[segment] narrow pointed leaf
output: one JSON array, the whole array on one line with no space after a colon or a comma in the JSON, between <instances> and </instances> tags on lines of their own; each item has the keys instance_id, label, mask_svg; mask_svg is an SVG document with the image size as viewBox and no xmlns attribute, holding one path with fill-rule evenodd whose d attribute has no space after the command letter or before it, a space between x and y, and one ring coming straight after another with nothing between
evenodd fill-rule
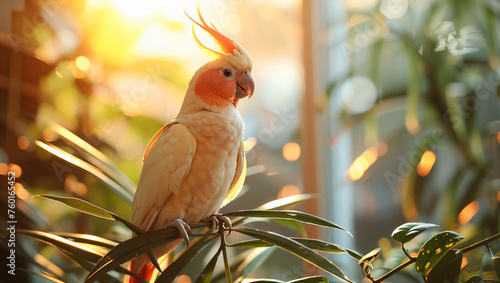
<instances>
[{"instance_id":1,"label":"narrow pointed leaf","mask_svg":"<svg viewBox=\"0 0 500 283\"><path fill-rule=\"evenodd\" d=\"M134 192L135 186L131 180L108 158L104 154L94 147L79 137L74 134L70 131L59 125L54 123L50 127L53 131L60 135L65 141L71 144L73 148L86 157L88 161L108 175L115 181L128 191L133 194Z\"/></svg>"},{"instance_id":2,"label":"narrow pointed leaf","mask_svg":"<svg viewBox=\"0 0 500 283\"><path fill-rule=\"evenodd\" d=\"M233 212L227 213L226 212L225 216L232 217L251 217L268 218L285 219L289 219L305 223L313 224L341 230L348 233L352 236L350 232L338 225L325 219L312 215L303 212L291 210L241 210Z\"/></svg>"},{"instance_id":3,"label":"narrow pointed leaf","mask_svg":"<svg viewBox=\"0 0 500 283\"><path fill-rule=\"evenodd\" d=\"M38 231L19 229L17 229L15 234L30 237L51 245L61 250L66 253L87 261L94 263L99 261L103 255L82 244L76 243L54 234Z\"/></svg>"},{"instance_id":4,"label":"narrow pointed leaf","mask_svg":"<svg viewBox=\"0 0 500 283\"><path fill-rule=\"evenodd\" d=\"M271 201L260 206L255 209L258 210L269 210L282 209L287 207L304 201L312 198L316 196L313 194L298 194L300 195L296 195L278 199Z\"/></svg>"},{"instance_id":5,"label":"narrow pointed leaf","mask_svg":"<svg viewBox=\"0 0 500 283\"><path fill-rule=\"evenodd\" d=\"M17 268L19 271L24 272L35 275L53 282L58 283L66 283L66 282L56 278L44 273L40 273L32 271L32 270L21 268Z\"/></svg>"},{"instance_id":6,"label":"narrow pointed leaf","mask_svg":"<svg viewBox=\"0 0 500 283\"><path fill-rule=\"evenodd\" d=\"M454 232L450 231L446 231L437 234L430 238L422 247L419 251L416 262L416 270L426 277L428 273L443 256L447 252L455 246L456 244L464 239L464 237Z\"/></svg>"},{"instance_id":7,"label":"narrow pointed leaf","mask_svg":"<svg viewBox=\"0 0 500 283\"><path fill-rule=\"evenodd\" d=\"M141 254L148 252L149 250L170 242L174 241L179 238L179 233L177 229L173 227L152 231L132 238L119 244L111 250L97 262L93 269L89 273L85 281L87 283L93 282L106 273L118 267L122 264L132 259Z\"/></svg>"},{"instance_id":8,"label":"narrow pointed leaf","mask_svg":"<svg viewBox=\"0 0 500 283\"><path fill-rule=\"evenodd\" d=\"M173 262L163 272L156 280L155 282L160 283L164 282L167 283L173 282L176 277L192 259L198 255L201 250L202 250L216 238L215 236L211 236L203 239L197 242L196 244L192 245L187 249Z\"/></svg>"},{"instance_id":9,"label":"narrow pointed leaf","mask_svg":"<svg viewBox=\"0 0 500 283\"><path fill-rule=\"evenodd\" d=\"M351 282L335 264L331 262L323 256L308 247L297 242L291 239L276 233L259 230L255 229L245 228L236 228L232 230L246 235L263 240L287 251L298 256L316 266L330 273L347 282Z\"/></svg>"},{"instance_id":10,"label":"narrow pointed leaf","mask_svg":"<svg viewBox=\"0 0 500 283\"><path fill-rule=\"evenodd\" d=\"M91 203L77 198L71 197L67 197L48 195L34 195L41 197L60 202L71 208L90 215L102 218L109 220L115 220L113 216L115 214L97 206Z\"/></svg>"},{"instance_id":11,"label":"narrow pointed leaf","mask_svg":"<svg viewBox=\"0 0 500 283\"><path fill-rule=\"evenodd\" d=\"M333 244L321 240L305 238L300 238L292 237L291 239L296 241L314 250L331 253L343 253L345 252L355 259L359 261L362 257L362 255L352 250ZM259 239L254 240L250 240L244 241L229 245L230 247L243 248L269 247L274 245Z\"/></svg>"},{"instance_id":12,"label":"narrow pointed leaf","mask_svg":"<svg viewBox=\"0 0 500 283\"><path fill-rule=\"evenodd\" d=\"M274 250L269 248L266 248L262 249L253 249L244 261L238 268L235 273L241 278L245 278L252 272L261 266L265 261L271 254Z\"/></svg>"},{"instance_id":13,"label":"narrow pointed leaf","mask_svg":"<svg viewBox=\"0 0 500 283\"><path fill-rule=\"evenodd\" d=\"M217 252L207 264L202 272L198 278L195 282L198 283L210 283L214 270L215 267L220 254L220 250L219 252Z\"/></svg>"},{"instance_id":14,"label":"narrow pointed leaf","mask_svg":"<svg viewBox=\"0 0 500 283\"><path fill-rule=\"evenodd\" d=\"M112 190L116 194L122 198L130 204L132 204L133 198L133 194L125 189L120 185L106 175L99 169L92 165L57 147L53 145L49 144L36 140L35 143L37 145L41 148L62 159L82 169L95 176Z\"/></svg>"},{"instance_id":15,"label":"narrow pointed leaf","mask_svg":"<svg viewBox=\"0 0 500 283\"><path fill-rule=\"evenodd\" d=\"M468 283L485 283L485 282L482 278L481 276L477 275L471 277L465 282Z\"/></svg>"},{"instance_id":16,"label":"narrow pointed leaf","mask_svg":"<svg viewBox=\"0 0 500 283\"><path fill-rule=\"evenodd\" d=\"M328 283L328 281L325 277L321 276L314 276L310 277L302 278L286 282L289 283L317 283L321 282Z\"/></svg>"},{"instance_id":17,"label":"narrow pointed leaf","mask_svg":"<svg viewBox=\"0 0 500 283\"><path fill-rule=\"evenodd\" d=\"M91 203L81 199L72 197L67 197L48 195L35 195L56 201L57 201L83 213L102 218L109 220L117 221L121 222L128 228L137 234L142 234L145 232L139 228L115 214L109 211L99 207Z\"/></svg>"},{"instance_id":18,"label":"narrow pointed leaf","mask_svg":"<svg viewBox=\"0 0 500 283\"><path fill-rule=\"evenodd\" d=\"M114 247L119 243L111 240L110 240L97 236L88 234L70 233L52 233L54 234L61 237L71 240L75 242L95 245L110 249Z\"/></svg>"},{"instance_id":19,"label":"narrow pointed leaf","mask_svg":"<svg viewBox=\"0 0 500 283\"><path fill-rule=\"evenodd\" d=\"M393 239L395 241L403 244L410 241L415 237L424 231L430 228L437 227L439 226L435 224L415 222L409 222L411 223L406 223L396 228L393 232L391 236Z\"/></svg>"}]
</instances>

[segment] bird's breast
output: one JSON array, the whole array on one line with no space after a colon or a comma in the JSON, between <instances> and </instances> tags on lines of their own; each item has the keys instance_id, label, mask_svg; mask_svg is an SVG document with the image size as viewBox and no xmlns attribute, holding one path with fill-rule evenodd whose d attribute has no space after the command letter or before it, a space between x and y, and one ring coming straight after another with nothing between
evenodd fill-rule
<instances>
[{"instance_id":1,"label":"bird's breast","mask_svg":"<svg viewBox=\"0 0 500 283\"><path fill-rule=\"evenodd\" d=\"M244 127L241 117L237 111L233 108L234 111L228 111L220 113L205 111L201 111L188 117L184 123L189 127L197 142L197 148L188 174L183 182L181 190L189 191L191 195L191 199L186 199L188 208L184 218L186 222L197 222L205 218L218 211L234 177L236 169L238 152L243 135Z\"/></svg>"}]
</instances>

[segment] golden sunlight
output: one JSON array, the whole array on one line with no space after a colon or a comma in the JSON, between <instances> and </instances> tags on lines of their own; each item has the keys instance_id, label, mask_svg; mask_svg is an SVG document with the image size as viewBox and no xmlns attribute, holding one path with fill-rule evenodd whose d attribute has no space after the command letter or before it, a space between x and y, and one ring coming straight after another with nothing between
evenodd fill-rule
<instances>
[{"instance_id":1,"label":"golden sunlight","mask_svg":"<svg viewBox=\"0 0 500 283\"><path fill-rule=\"evenodd\" d=\"M420 176L424 176L428 175L432 168L436 160L436 158L435 154L431 151L426 151L422 156L421 160L417 167L417 172Z\"/></svg>"},{"instance_id":2,"label":"golden sunlight","mask_svg":"<svg viewBox=\"0 0 500 283\"><path fill-rule=\"evenodd\" d=\"M478 202L476 201L474 201L469 204L459 213L458 218L459 223L463 225L469 222L479 210L480 206Z\"/></svg>"},{"instance_id":3,"label":"golden sunlight","mask_svg":"<svg viewBox=\"0 0 500 283\"><path fill-rule=\"evenodd\" d=\"M376 161L379 156L379 151L381 151L385 154L386 150L387 151L385 143L380 143L375 147L371 147L366 150L357 158L354 161L348 169L347 174L350 180L355 181L361 179L364 174L369 167ZM381 150L377 148L380 146Z\"/></svg>"}]
</instances>

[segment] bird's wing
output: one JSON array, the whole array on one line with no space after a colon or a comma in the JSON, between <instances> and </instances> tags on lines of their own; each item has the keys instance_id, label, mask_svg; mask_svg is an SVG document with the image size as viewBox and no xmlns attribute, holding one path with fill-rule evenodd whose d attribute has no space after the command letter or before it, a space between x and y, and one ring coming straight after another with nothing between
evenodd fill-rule
<instances>
[{"instance_id":1,"label":"bird's wing","mask_svg":"<svg viewBox=\"0 0 500 283\"><path fill-rule=\"evenodd\" d=\"M240 144L237 159L236 171L228 192L226 196L223 201L222 206L224 206L235 198L240 192L243 186L245 180L246 174L246 167L247 167L243 141L243 139Z\"/></svg>"},{"instance_id":2,"label":"bird's wing","mask_svg":"<svg viewBox=\"0 0 500 283\"><path fill-rule=\"evenodd\" d=\"M188 173L196 150L196 140L187 126L178 123L174 123L166 126L159 131L152 140L146 149L145 160L132 207L131 218L131 222L136 225L147 231L149 230L155 221L159 212L168 198L172 193L178 195L182 181Z\"/></svg>"},{"instance_id":3,"label":"bird's wing","mask_svg":"<svg viewBox=\"0 0 500 283\"><path fill-rule=\"evenodd\" d=\"M169 128L173 125L178 124L178 122L176 121L174 121L170 123L161 128L153 137L148 144L145 150L143 157L143 162L145 161L151 150L154 145L160 136Z\"/></svg>"}]
</instances>

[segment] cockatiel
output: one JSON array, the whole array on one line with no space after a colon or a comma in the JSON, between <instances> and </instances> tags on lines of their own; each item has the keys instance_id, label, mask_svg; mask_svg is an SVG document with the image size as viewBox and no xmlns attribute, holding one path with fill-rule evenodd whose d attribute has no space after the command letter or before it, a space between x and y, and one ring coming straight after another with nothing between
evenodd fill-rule
<instances>
[{"instance_id":1,"label":"cockatiel","mask_svg":"<svg viewBox=\"0 0 500 283\"><path fill-rule=\"evenodd\" d=\"M144 163L132 207L131 222L146 231L151 231L174 225L184 234L183 228L189 230L186 224L219 220L226 221L218 212L220 208L235 197L241 189L245 178L246 164L243 142L244 125L240 113L236 109L239 99L252 96L254 89L254 83L251 73L253 64L249 55L241 45L219 32L213 25L209 26L202 17L198 6L199 23L188 16L193 22L193 33L195 41L209 56L210 61L196 71L190 82L180 111L174 120L165 126L154 136L145 150ZM154 268L147 255L141 255L130 262L129 269L145 280L150 281ZM200 42L195 33L194 23L206 31L217 44L220 51L209 49ZM159 257L172 250L173 246L168 244L155 249L155 255ZM139 282L139 280L126 276L129 282Z\"/></svg>"}]
</instances>

